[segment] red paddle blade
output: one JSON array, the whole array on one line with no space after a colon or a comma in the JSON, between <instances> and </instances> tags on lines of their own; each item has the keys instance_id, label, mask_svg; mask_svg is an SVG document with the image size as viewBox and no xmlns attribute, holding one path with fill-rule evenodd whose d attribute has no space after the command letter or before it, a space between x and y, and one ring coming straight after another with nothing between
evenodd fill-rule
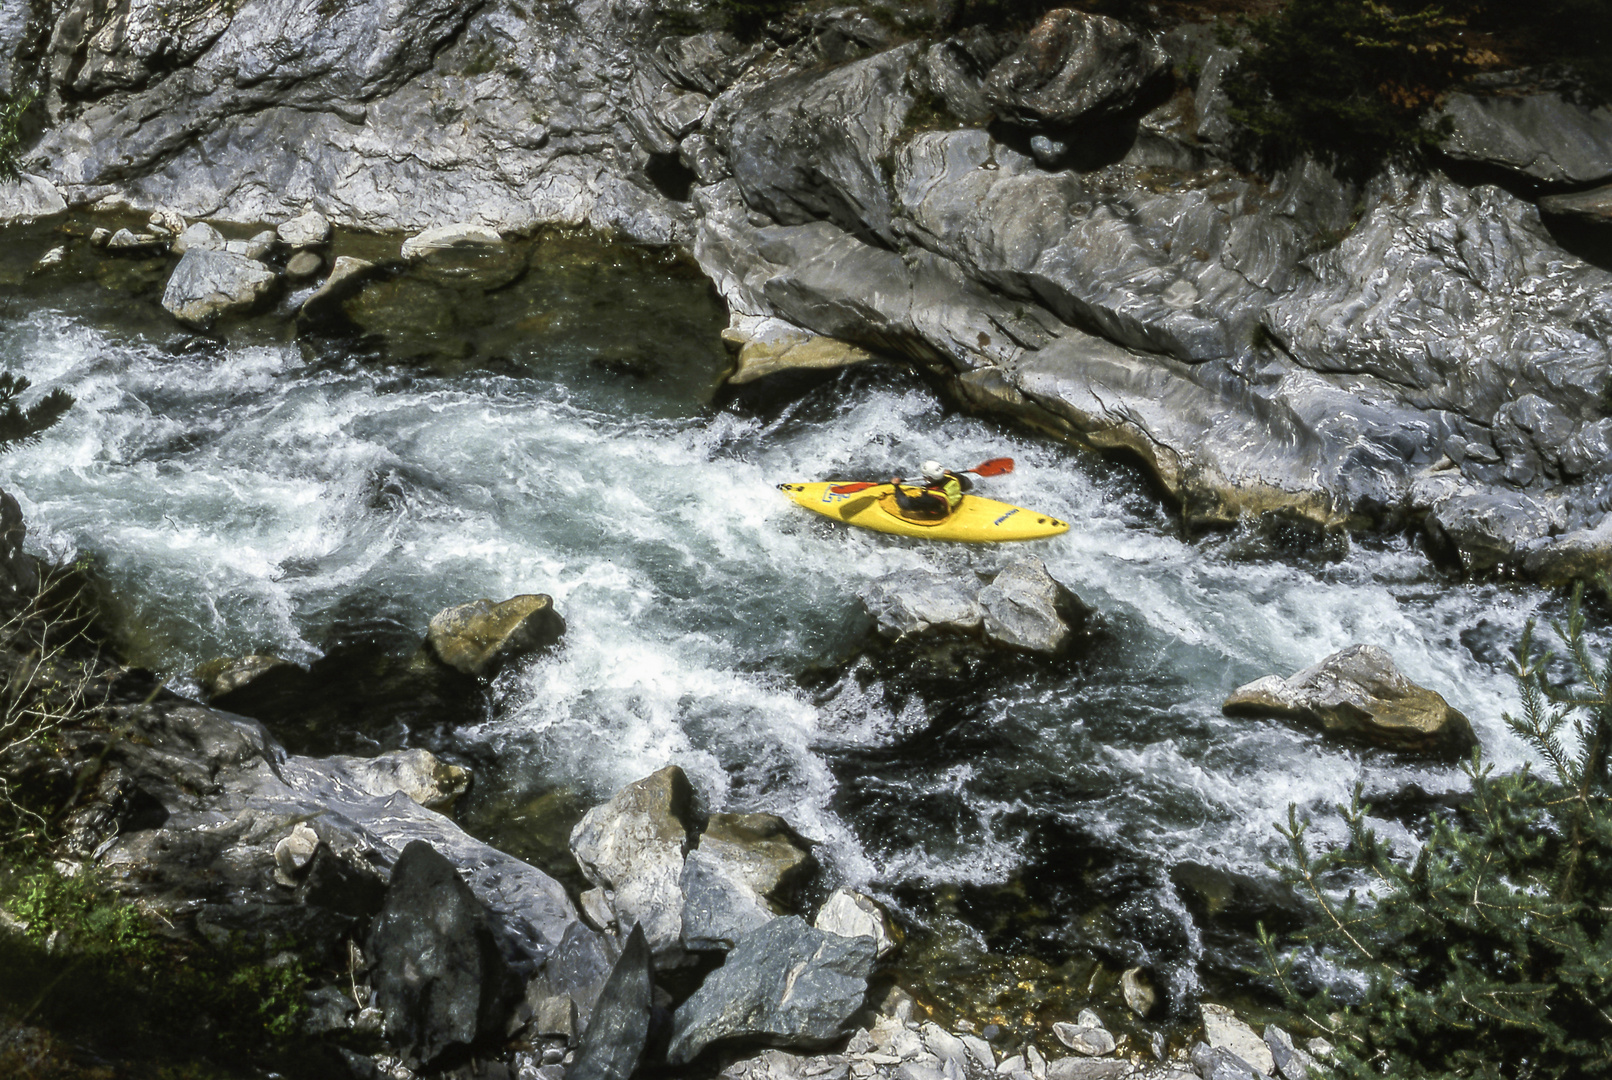
<instances>
[{"instance_id":1,"label":"red paddle blade","mask_svg":"<svg viewBox=\"0 0 1612 1080\"><path fill-rule=\"evenodd\" d=\"M986 477L1012 473L1014 466L1014 462L1012 458L1004 457L986 461L968 471L980 476Z\"/></svg>"},{"instance_id":2,"label":"red paddle blade","mask_svg":"<svg viewBox=\"0 0 1612 1080\"><path fill-rule=\"evenodd\" d=\"M835 486L828 489L835 494L850 494L862 491L871 488L881 486L875 483L868 482L864 483L853 483Z\"/></svg>"}]
</instances>

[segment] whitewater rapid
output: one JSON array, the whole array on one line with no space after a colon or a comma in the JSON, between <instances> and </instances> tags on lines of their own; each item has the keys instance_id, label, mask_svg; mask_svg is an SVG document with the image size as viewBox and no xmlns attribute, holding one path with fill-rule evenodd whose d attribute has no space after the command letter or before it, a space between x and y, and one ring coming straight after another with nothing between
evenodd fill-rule
<instances>
[{"instance_id":1,"label":"whitewater rapid","mask_svg":"<svg viewBox=\"0 0 1612 1080\"><path fill-rule=\"evenodd\" d=\"M1236 532L1188 540L1134 468L948 409L930 388L907 372L866 369L783 406L756 410L711 405L721 351L682 364L700 378L644 383L589 363L588 349L511 365L442 370L312 355L296 343L265 338L196 347L171 328L121 325L82 294L14 301L0 337L3 366L78 397L68 417L38 442L0 457L0 483L23 503L32 548L57 560L91 559L124 625L130 657L190 690L192 669L212 657L269 652L308 663L354 622L420 635L433 612L470 598L549 592L569 625L562 647L500 676L495 711L457 736L498 753L510 791L571 787L589 801L669 763L681 764L709 809L779 812L814 839L833 876L910 909L912 891L1052 874L1061 843L1142 867L1120 891L1149 909L1123 950L1174 970L1177 989L1193 987L1202 945L1168 873L1186 861L1263 879L1289 804L1322 816L1361 782L1371 793L1460 787L1459 771L1336 745L1287 724L1221 717L1219 704L1232 688L1267 673L1288 674L1357 641L1384 646L1413 680L1438 690L1471 718L1490 762L1511 769L1526 757L1500 718L1516 701L1504 658L1527 620L1560 607L1538 589L1447 582L1411 544L1390 538L1329 561L1267 557ZM874 576L916 566L982 576L1030 553L1097 612L1104 642L1093 662L1004 688L960 723L931 730L916 701L897 711L853 680L809 691L799 673L846 656L869 627L856 594ZM1004 454L1018 462L1013 474L981 483L982 493L1072 521L1068 535L1012 549L937 545L840 527L795 508L774 489L782 481L908 474L929 457L961 467ZM1403 824L1384 819L1389 837L1412 842Z\"/></svg>"}]
</instances>

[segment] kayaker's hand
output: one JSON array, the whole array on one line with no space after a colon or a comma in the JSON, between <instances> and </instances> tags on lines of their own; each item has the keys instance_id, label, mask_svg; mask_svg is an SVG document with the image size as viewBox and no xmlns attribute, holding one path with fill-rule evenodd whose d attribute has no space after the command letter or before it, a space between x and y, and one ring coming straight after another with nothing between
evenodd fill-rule
<instances>
[{"instance_id":1,"label":"kayaker's hand","mask_svg":"<svg viewBox=\"0 0 1612 1080\"><path fill-rule=\"evenodd\" d=\"M899 486L904 482L903 478L897 477L892 477L890 482L892 486Z\"/></svg>"}]
</instances>

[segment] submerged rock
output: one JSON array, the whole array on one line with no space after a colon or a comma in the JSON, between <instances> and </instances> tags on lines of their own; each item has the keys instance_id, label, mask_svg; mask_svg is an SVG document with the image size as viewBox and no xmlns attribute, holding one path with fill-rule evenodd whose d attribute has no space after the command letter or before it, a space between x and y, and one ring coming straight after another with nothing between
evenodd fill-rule
<instances>
[{"instance_id":1,"label":"submerged rock","mask_svg":"<svg viewBox=\"0 0 1612 1080\"><path fill-rule=\"evenodd\" d=\"M703 985L675 1012L668 1063L687 1064L713 1043L738 1039L763 1041L776 1046L820 1046L841 1035L848 1020L863 1005L876 948L870 938L846 938L813 929L795 915L775 920L745 937L728 955L724 965L708 976Z\"/></svg>"},{"instance_id":2,"label":"submerged rock","mask_svg":"<svg viewBox=\"0 0 1612 1080\"><path fill-rule=\"evenodd\" d=\"M207 700L228 708L231 696L247 692L251 688L274 693L293 687L300 688L307 676L307 670L299 665L272 654L256 654L242 657L216 659L200 665L194 674Z\"/></svg>"},{"instance_id":3,"label":"submerged rock","mask_svg":"<svg viewBox=\"0 0 1612 1080\"><path fill-rule=\"evenodd\" d=\"M208 329L221 316L248 312L264 301L278 285L278 275L260 262L242 255L228 252L192 248L185 253L171 275L161 300L162 306L182 322L200 329Z\"/></svg>"},{"instance_id":4,"label":"submerged rock","mask_svg":"<svg viewBox=\"0 0 1612 1080\"><path fill-rule=\"evenodd\" d=\"M1045 14L1018 50L998 64L986 81L985 98L1008 119L1030 124L1047 122L1063 124L1110 115L1134 106L1145 89L1167 69L1167 59L1158 44L1110 18L1061 7Z\"/></svg>"},{"instance_id":5,"label":"submerged rock","mask_svg":"<svg viewBox=\"0 0 1612 1080\"><path fill-rule=\"evenodd\" d=\"M466 675L477 677L489 676L507 661L556 645L565 630L564 621L554 609L551 597L543 594L524 594L497 604L489 599L482 599L444 609L431 619L426 641L433 654L445 664Z\"/></svg>"},{"instance_id":6,"label":"submerged rock","mask_svg":"<svg viewBox=\"0 0 1612 1080\"><path fill-rule=\"evenodd\" d=\"M673 765L618 790L608 802L590 809L571 834L570 848L586 878L594 885L614 891L613 908L623 926L641 925L658 966L672 966L682 961L681 941L683 896L680 884L690 833L693 791L681 769Z\"/></svg>"},{"instance_id":7,"label":"submerged rock","mask_svg":"<svg viewBox=\"0 0 1612 1080\"><path fill-rule=\"evenodd\" d=\"M385 1021L385 1033L397 1046L429 1063L454 1047L472 1045L483 1037L500 1033L512 994L513 976L497 947L480 904L449 861L427 843L416 840L405 847L396 864L383 906L367 937L365 949L373 964L371 977Z\"/></svg>"},{"instance_id":8,"label":"submerged rock","mask_svg":"<svg viewBox=\"0 0 1612 1080\"><path fill-rule=\"evenodd\" d=\"M1374 645L1356 645L1334 654L1287 679L1269 675L1237 689L1223 703L1223 711L1230 716L1276 716L1314 723L1329 731L1396 749L1430 751L1453 756L1466 755L1477 743L1469 720L1437 693L1412 683L1398 670L1389 654Z\"/></svg>"}]
</instances>

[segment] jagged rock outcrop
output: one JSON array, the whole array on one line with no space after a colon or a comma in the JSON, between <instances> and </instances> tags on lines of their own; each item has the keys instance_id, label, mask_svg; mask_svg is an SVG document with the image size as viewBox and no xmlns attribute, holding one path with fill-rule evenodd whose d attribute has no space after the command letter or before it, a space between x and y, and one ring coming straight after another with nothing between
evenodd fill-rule
<instances>
[{"instance_id":1,"label":"jagged rock outcrop","mask_svg":"<svg viewBox=\"0 0 1612 1080\"><path fill-rule=\"evenodd\" d=\"M1223 712L1236 716L1277 716L1306 721L1333 733L1398 749L1425 750L1458 757L1470 752L1477 742L1469 720L1436 692L1413 683L1400 672L1387 652L1372 645L1357 645L1331 655L1287 679L1270 675L1238 688L1224 701Z\"/></svg>"},{"instance_id":2,"label":"jagged rock outcrop","mask_svg":"<svg viewBox=\"0 0 1612 1080\"><path fill-rule=\"evenodd\" d=\"M284 223L308 212L358 228L524 230L544 223L607 227L639 241L688 244L727 301L738 329L765 321L785 350L751 350L768 371L882 355L907 358L948 378L966 401L1077 440L1134 453L1197 526L1274 513L1334 528L1418 526L1472 571L1510 566L1554 580L1609 557L1593 538L1612 504L1602 383L1609 346L1607 273L1561 250L1527 203L1497 189L1388 174L1360 193L1311 161L1264 180L1231 168L1224 80L1236 54L1190 26L1155 37L1100 16L1055 9L1026 37L974 27L952 34L914 20L895 32L849 7L804 13L774 34L745 43L710 20L698 33L658 20L660 4L571 0L532 10L508 0L469 9L440 0L342 0L314 11L283 1L133 3L63 9L48 40L48 129L24 162L78 206L98 202L238 221ZM1447 155L1513 171L1548 188L1603 183L1612 172L1612 114L1519 76L1450 95ZM363 277L344 256L300 317L305 328L341 324ZM1594 203L1569 193L1546 208L1559 218ZM1193 88L1170 83L1169 66L1198 72ZM507 281L521 265L473 268ZM9 56L28 50L0 22Z\"/></svg>"}]
</instances>

